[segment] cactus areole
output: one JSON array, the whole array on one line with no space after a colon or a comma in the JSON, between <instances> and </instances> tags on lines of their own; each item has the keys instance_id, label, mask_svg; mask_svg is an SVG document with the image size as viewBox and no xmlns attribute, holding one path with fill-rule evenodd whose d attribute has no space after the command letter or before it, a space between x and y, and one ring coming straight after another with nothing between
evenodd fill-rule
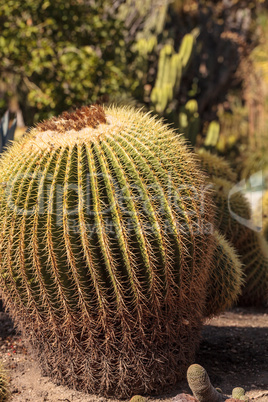
<instances>
[{"instance_id":1,"label":"cactus areole","mask_svg":"<svg viewBox=\"0 0 268 402\"><path fill-rule=\"evenodd\" d=\"M187 149L181 137L150 115L131 108L104 107L92 105L39 124L19 142L10 146L0 161L1 202L0 263L0 276L2 296L15 321L23 330L38 355L44 372L56 381L87 392L124 397L139 393L158 392L183 377L197 347L205 302L208 267L213 250L213 237L210 230L213 213L209 192L194 157Z\"/></svg>"}]
</instances>

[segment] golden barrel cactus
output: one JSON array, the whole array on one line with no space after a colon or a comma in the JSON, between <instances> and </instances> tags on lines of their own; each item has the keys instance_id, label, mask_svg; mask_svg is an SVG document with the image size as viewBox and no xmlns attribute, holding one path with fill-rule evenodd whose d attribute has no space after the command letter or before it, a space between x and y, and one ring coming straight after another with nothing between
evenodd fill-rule
<instances>
[{"instance_id":1,"label":"golden barrel cactus","mask_svg":"<svg viewBox=\"0 0 268 402\"><path fill-rule=\"evenodd\" d=\"M197 346L207 297L206 293L210 264L216 241L211 231L214 209L199 166L181 138L155 118L130 108L90 106L38 124L22 139L7 150L0 162L1 201L0 264L0 277L3 299L13 317L23 330L36 351L44 371L56 381L87 392L124 397L140 393L151 393L159 391L182 377L193 358Z\"/></svg>"}]
</instances>

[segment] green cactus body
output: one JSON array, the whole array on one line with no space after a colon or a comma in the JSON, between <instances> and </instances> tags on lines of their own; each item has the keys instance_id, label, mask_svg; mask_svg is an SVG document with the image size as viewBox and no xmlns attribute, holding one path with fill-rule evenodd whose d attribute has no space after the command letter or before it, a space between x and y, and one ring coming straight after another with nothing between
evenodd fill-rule
<instances>
[{"instance_id":1,"label":"green cactus body","mask_svg":"<svg viewBox=\"0 0 268 402\"><path fill-rule=\"evenodd\" d=\"M236 399L240 399L241 397L245 395L245 391L244 389L240 387L237 387L233 389L232 392L232 397Z\"/></svg>"},{"instance_id":2,"label":"green cactus body","mask_svg":"<svg viewBox=\"0 0 268 402\"><path fill-rule=\"evenodd\" d=\"M178 90L181 81L182 75L188 67L194 50L195 38L190 34L186 34L183 39L178 53L175 53L172 45L167 44L160 50L157 76L155 84L151 94L151 99L158 113L162 113L173 98L174 92Z\"/></svg>"},{"instance_id":3,"label":"green cactus body","mask_svg":"<svg viewBox=\"0 0 268 402\"><path fill-rule=\"evenodd\" d=\"M223 236L216 231L214 234L218 242L214 252L214 256L212 264L210 265L209 284L207 292L207 300L206 307L207 305L206 316L209 317L218 314L232 307L236 302L241 291L241 287L243 282L243 276L242 265L235 250Z\"/></svg>"},{"instance_id":4,"label":"green cactus body","mask_svg":"<svg viewBox=\"0 0 268 402\"><path fill-rule=\"evenodd\" d=\"M134 395L136 396L133 396L129 402L147 402L147 399L145 397L138 395Z\"/></svg>"},{"instance_id":5,"label":"green cactus body","mask_svg":"<svg viewBox=\"0 0 268 402\"><path fill-rule=\"evenodd\" d=\"M205 147L209 149L212 148L214 148L217 144L219 138L220 132L220 124L216 121L212 121L209 125L206 137L204 144Z\"/></svg>"},{"instance_id":6,"label":"green cactus body","mask_svg":"<svg viewBox=\"0 0 268 402\"><path fill-rule=\"evenodd\" d=\"M208 375L205 369L201 366L197 364L193 364L188 368L187 373L187 379L189 386L192 391L195 398L200 402L221 402L227 399L213 387L211 383Z\"/></svg>"},{"instance_id":7,"label":"green cactus body","mask_svg":"<svg viewBox=\"0 0 268 402\"><path fill-rule=\"evenodd\" d=\"M214 209L198 164L180 137L154 118L130 108L109 108L105 110L98 106L90 106L40 124L25 137L7 150L0 162L1 201L0 266L1 293L7 306L16 323L20 325L37 352L44 372L60 383L93 393L123 397L135 394L156 392L182 378L198 344L206 296L206 288L214 243L211 231L202 232L202 226L212 225ZM175 147L179 155L174 154Z\"/></svg>"},{"instance_id":8,"label":"green cactus body","mask_svg":"<svg viewBox=\"0 0 268 402\"><path fill-rule=\"evenodd\" d=\"M188 101L185 105L180 108L179 119L179 126L185 137L186 138L190 141L190 143L194 146L196 142L196 138L199 132L200 128L200 119L198 111L198 106L197 101L193 99Z\"/></svg>"},{"instance_id":9,"label":"green cactus body","mask_svg":"<svg viewBox=\"0 0 268 402\"><path fill-rule=\"evenodd\" d=\"M188 67L190 63L194 52L195 44L195 39L193 35L191 34L187 34L183 37L182 42L179 51L179 55L181 56L182 62L183 71L187 70Z\"/></svg>"},{"instance_id":10,"label":"green cactus body","mask_svg":"<svg viewBox=\"0 0 268 402\"><path fill-rule=\"evenodd\" d=\"M228 162L222 158L207 151L203 148L201 148L198 152L198 157L200 161L201 165L205 172L209 173L209 177L214 177L224 179L234 183L236 183L237 178L237 174L232 170Z\"/></svg>"}]
</instances>

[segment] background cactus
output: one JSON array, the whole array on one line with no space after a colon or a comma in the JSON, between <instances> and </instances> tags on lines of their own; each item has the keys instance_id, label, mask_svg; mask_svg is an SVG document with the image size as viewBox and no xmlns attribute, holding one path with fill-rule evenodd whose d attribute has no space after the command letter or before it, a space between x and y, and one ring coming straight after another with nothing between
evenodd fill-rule
<instances>
[{"instance_id":1,"label":"background cactus","mask_svg":"<svg viewBox=\"0 0 268 402\"><path fill-rule=\"evenodd\" d=\"M229 181L230 182L236 182L237 178L237 174L232 170L229 164L225 159L211 153L203 148L201 148L198 152L198 157L203 168L209 175L209 177L215 178L221 178Z\"/></svg>"},{"instance_id":2,"label":"background cactus","mask_svg":"<svg viewBox=\"0 0 268 402\"><path fill-rule=\"evenodd\" d=\"M128 396L132 394L156 392L182 377L197 347L206 299L206 289L214 240L210 229L213 221L213 205L202 174L194 157L187 149L182 139L155 119L129 108L110 108L105 110L99 106L90 106L52 119L40 124L6 151L0 163L1 199L0 279L4 301L16 322L20 324L37 352L44 370L58 382L91 392L107 395ZM179 152L174 154L174 146ZM179 166L174 163L180 159Z\"/></svg>"},{"instance_id":3,"label":"background cactus","mask_svg":"<svg viewBox=\"0 0 268 402\"><path fill-rule=\"evenodd\" d=\"M206 314L207 317L216 315L232 307L236 302L241 291L241 287L243 282L243 276L242 265L235 250L223 236L216 231L214 235L218 242L214 252L213 261L210 266L209 277L209 286L207 291Z\"/></svg>"},{"instance_id":4,"label":"background cactus","mask_svg":"<svg viewBox=\"0 0 268 402\"><path fill-rule=\"evenodd\" d=\"M192 34L186 34L183 38L180 48L178 53L175 53L173 46L171 44L167 44L161 49L159 58L158 69L155 85L151 93L151 99L157 112L160 113L164 112L169 102L173 99L174 91L179 87L182 76L185 72L191 60L192 55L194 51L195 39Z\"/></svg>"},{"instance_id":5,"label":"background cactus","mask_svg":"<svg viewBox=\"0 0 268 402\"><path fill-rule=\"evenodd\" d=\"M216 390L212 385L210 381L209 377L205 369L201 366L197 364L193 364L188 368L187 373L187 379L189 386L192 391L195 398L200 402L221 402L225 399L223 395Z\"/></svg>"},{"instance_id":6,"label":"background cactus","mask_svg":"<svg viewBox=\"0 0 268 402\"><path fill-rule=\"evenodd\" d=\"M217 145L220 133L220 125L217 121L213 121L209 124L204 144L205 148L208 149L213 149Z\"/></svg>"},{"instance_id":7,"label":"background cactus","mask_svg":"<svg viewBox=\"0 0 268 402\"><path fill-rule=\"evenodd\" d=\"M179 123L178 125L182 133L184 134L185 138L189 140L192 145L193 146L194 146L196 142L196 138L199 132L200 128L200 118L198 112L198 105L196 100L193 99L188 101L185 105L181 107L179 114Z\"/></svg>"},{"instance_id":8,"label":"background cactus","mask_svg":"<svg viewBox=\"0 0 268 402\"><path fill-rule=\"evenodd\" d=\"M261 235L246 225L251 221L252 213L249 203L243 194L239 192L235 193L230 196L233 184L230 180L232 177L232 172L220 158L216 168L215 169L217 156L213 157L206 153L200 153L199 157L204 170L208 173L210 177L208 181L212 184L214 191L214 201L217 207L216 220L216 225L220 233L224 235L233 246L240 257L243 265L243 270L245 274L245 283L243 287L243 291L240 297L239 302L243 304L250 305L266 304L268 300L268 247ZM222 179L225 172L229 180ZM229 212L232 211L233 215Z\"/></svg>"},{"instance_id":9,"label":"background cactus","mask_svg":"<svg viewBox=\"0 0 268 402\"><path fill-rule=\"evenodd\" d=\"M10 398L9 382L7 373L3 366L2 362L0 362L0 402L7 402Z\"/></svg>"}]
</instances>

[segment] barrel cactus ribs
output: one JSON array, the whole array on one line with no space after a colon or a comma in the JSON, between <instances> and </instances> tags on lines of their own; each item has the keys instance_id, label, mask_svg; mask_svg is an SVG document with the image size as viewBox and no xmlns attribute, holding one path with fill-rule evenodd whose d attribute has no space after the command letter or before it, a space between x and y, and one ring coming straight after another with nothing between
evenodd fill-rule
<instances>
[{"instance_id":1,"label":"barrel cactus ribs","mask_svg":"<svg viewBox=\"0 0 268 402\"><path fill-rule=\"evenodd\" d=\"M31 130L23 139L9 147L0 161L1 202L0 263L0 278L3 299L15 321L23 330L38 355L44 372L54 378L56 382L89 392L120 397L156 392L177 381L184 375L197 347L205 308L208 277L216 240L212 232L214 210L210 194L195 158L187 149L182 138L151 116L131 108L104 107L93 105L41 123ZM179 154L180 163L175 164Z\"/></svg>"}]
</instances>

